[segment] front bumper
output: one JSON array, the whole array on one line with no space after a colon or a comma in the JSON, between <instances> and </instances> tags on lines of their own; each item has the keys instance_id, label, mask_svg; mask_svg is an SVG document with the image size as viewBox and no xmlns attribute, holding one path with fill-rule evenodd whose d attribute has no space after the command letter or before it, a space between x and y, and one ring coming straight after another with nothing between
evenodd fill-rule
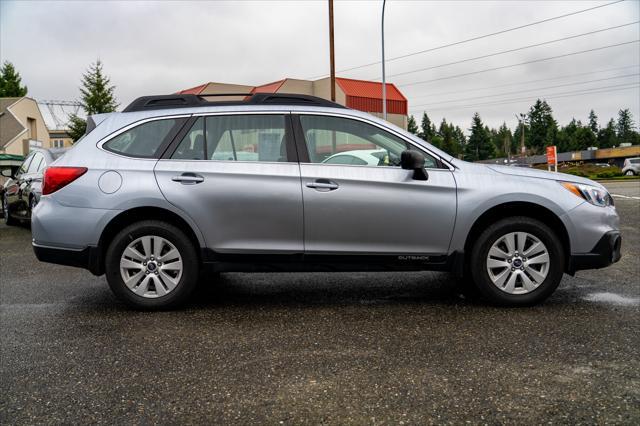
<instances>
[{"instance_id":1,"label":"front bumper","mask_svg":"<svg viewBox=\"0 0 640 426\"><path fill-rule=\"evenodd\" d=\"M568 274L574 274L577 270L597 269L606 267L620 260L621 256L621 246L622 238L619 231L610 231L604 234L589 253L573 254L570 257L567 270Z\"/></svg>"},{"instance_id":2,"label":"front bumper","mask_svg":"<svg viewBox=\"0 0 640 426\"><path fill-rule=\"evenodd\" d=\"M101 275L103 272L100 264L100 260L99 252L97 247L90 246L83 249L74 249L45 246L32 243L33 249L38 260L44 262L76 267L87 269L95 275Z\"/></svg>"}]
</instances>

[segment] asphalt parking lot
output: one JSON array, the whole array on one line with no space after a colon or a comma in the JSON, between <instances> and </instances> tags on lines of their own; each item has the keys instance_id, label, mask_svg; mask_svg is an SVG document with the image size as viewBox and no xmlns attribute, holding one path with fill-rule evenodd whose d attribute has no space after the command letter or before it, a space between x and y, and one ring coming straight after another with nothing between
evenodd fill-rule
<instances>
[{"instance_id":1,"label":"asphalt parking lot","mask_svg":"<svg viewBox=\"0 0 640 426\"><path fill-rule=\"evenodd\" d=\"M0 424L98 423L284 424L297 423L365 424L378 423L594 423L639 424L640 415L640 181L606 184L613 194L622 220L623 258L609 269L579 272L575 277L566 276L557 292L543 305L522 309L495 308L466 300L457 294L448 275L439 273L223 274L218 284L200 287L191 304L181 311L148 313L130 311L113 298L104 279L78 269L38 263L32 253L28 228L0 226Z\"/></svg>"}]
</instances>

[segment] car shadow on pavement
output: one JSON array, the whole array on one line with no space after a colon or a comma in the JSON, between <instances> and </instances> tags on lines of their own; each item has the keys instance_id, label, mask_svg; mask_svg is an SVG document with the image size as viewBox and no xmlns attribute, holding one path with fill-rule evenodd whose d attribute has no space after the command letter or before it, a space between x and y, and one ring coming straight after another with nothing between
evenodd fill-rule
<instances>
[{"instance_id":1,"label":"car shadow on pavement","mask_svg":"<svg viewBox=\"0 0 640 426\"><path fill-rule=\"evenodd\" d=\"M200 283L189 303L190 308L205 308L224 305L243 306L283 306L294 307L344 305L409 304L433 303L447 305L465 304L474 303L462 296L455 279L452 275L444 273L423 272L419 273L395 273L276 273L242 274L238 273L222 274L214 281Z\"/></svg>"}]
</instances>

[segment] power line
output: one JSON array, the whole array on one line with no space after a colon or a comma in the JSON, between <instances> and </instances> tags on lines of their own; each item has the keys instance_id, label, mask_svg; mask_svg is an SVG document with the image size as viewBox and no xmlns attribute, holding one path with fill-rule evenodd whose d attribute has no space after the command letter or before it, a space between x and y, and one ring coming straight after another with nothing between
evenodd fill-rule
<instances>
[{"instance_id":1,"label":"power line","mask_svg":"<svg viewBox=\"0 0 640 426\"><path fill-rule=\"evenodd\" d=\"M606 86L583 90L550 94L542 95L536 95L511 99L466 105L450 106L442 108L433 109L430 111L442 111L456 109L464 109L475 108L485 106L496 106L517 103L534 99L553 99L599 93L606 93L614 91L624 90L636 88L640 88L640 83L625 84ZM415 111L424 111L424 108L415 109L411 109Z\"/></svg>"},{"instance_id":2,"label":"power line","mask_svg":"<svg viewBox=\"0 0 640 426\"><path fill-rule=\"evenodd\" d=\"M602 50L610 48L617 47L634 43L638 43L639 39L629 41L580 51L572 52L565 54L528 61L502 66L464 73L443 77L433 79L407 83L402 84L398 84L398 86L403 87L411 86L431 82L450 79L477 74L524 65L572 56L590 52Z\"/></svg>"},{"instance_id":3,"label":"power line","mask_svg":"<svg viewBox=\"0 0 640 426\"><path fill-rule=\"evenodd\" d=\"M461 98L444 101L434 102L416 105L414 107L422 107L432 105L444 104L448 103L478 99L503 96L529 92L538 90L542 90L558 88L592 83L617 79L640 76L639 72L634 74L630 74L605 78L589 80L581 82L576 82L557 85L553 86L541 87L523 90L487 95L465 98Z\"/></svg>"},{"instance_id":4,"label":"power line","mask_svg":"<svg viewBox=\"0 0 640 426\"><path fill-rule=\"evenodd\" d=\"M401 59L454 46L501 34L552 21L602 8L622 2L623 0L618 0L612 2L568 13L522 25L474 37L443 45L390 58L386 60L387 63ZM336 71L340 73L377 65L381 63L380 61L376 61L370 63L343 69ZM327 76L323 74L308 78L313 79Z\"/></svg>"},{"instance_id":5,"label":"power line","mask_svg":"<svg viewBox=\"0 0 640 426\"><path fill-rule=\"evenodd\" d=\"M512 86L526 85L526 84L565 79L568 78L588 75L602 73L621 70L631 68L640 68L640 63L635 65L632 65L620 67L604 69L595 71L559 76L550 78L524 81L492 86L488 86L477 88L473 88L462 90L443 92L431 93L427 95L421 95L416 97L412 97L413 100L428 97L432 97L444 95L463 93L493 89Z\"/></svg>"},{"instance_id":6,"label":"power line","mask_svg":"<svg viewBox=\"0 0 640 426\"><path fill-rule=\"evenodd\" d=\"M533 48L568 40L620 28L640 23L640 21L636 21L634 22L628 23L601 29L579 34L556 39L524 46L501 51L456 61L413 70L398 73L387 76L389 77L396 77L420 72L444 67L491 57L528 49ZM375 80L380 79L377 76Z\"/></svg>"}]
</instances>

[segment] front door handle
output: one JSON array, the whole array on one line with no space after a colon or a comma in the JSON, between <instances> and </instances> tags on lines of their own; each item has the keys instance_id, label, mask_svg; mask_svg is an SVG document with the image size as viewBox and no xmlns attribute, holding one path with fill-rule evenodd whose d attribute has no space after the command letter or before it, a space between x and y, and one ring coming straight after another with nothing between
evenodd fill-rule
<instances>
[{"instance_id":1,"label":"front door handle","mask_svg":"<svg viewBox=\"0 0 640 426\"><path fill-rule=\"evenodd\" d=\"M172 177L172 181L181 183L191 185L203 182L205 178L201 176L193 173L183 173L183 174L176 176Z\"/></svg>"},{"instance_id":2,"label":"front door handle","mask_svg":"<svg viewBox=\"0 0 640 426\"><path fill-rule=\"evenodd\" d=\"M339 188L339 185L336 183L327 179L318 179L312 182L307 182L306 185L309 188L313 188L319 191L325 191L323 192L335 190Z\"/></svg>"}]
</instances>

